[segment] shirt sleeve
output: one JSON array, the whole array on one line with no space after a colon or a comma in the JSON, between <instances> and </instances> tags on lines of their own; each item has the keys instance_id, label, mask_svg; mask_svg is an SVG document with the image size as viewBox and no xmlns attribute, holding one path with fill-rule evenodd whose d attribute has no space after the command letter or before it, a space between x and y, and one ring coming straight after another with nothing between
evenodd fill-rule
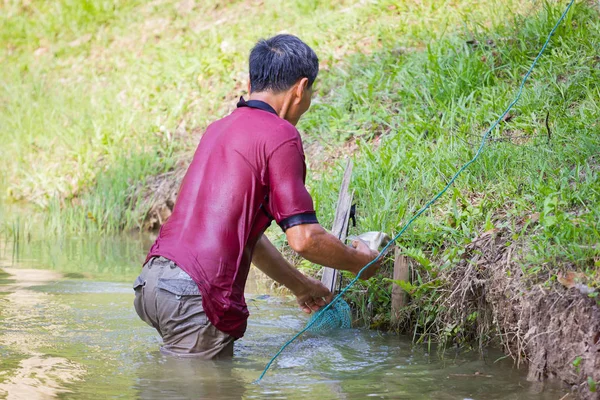
<instances>
[{"instance_id":1,"label":"shirt sleeve","mask_svg":"<svg viewBox=\"0 0 600 400\"><path fill-rule=\"evenodd\" d=\"M281 145L271 154L268 164L269 190L268 207L271 214L283 231L297 225L318 223L312 199L305 186L306 167L300 145L297 141L291 140Z\"/></svg>"}]
</instances>

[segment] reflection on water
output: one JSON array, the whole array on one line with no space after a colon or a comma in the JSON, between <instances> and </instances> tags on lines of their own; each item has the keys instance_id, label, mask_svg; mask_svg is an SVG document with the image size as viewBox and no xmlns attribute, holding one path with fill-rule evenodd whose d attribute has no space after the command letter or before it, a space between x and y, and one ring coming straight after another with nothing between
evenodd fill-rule
<instances>
[{"instance_id":1,"label":"reflection on water","mask_svg":"<svg viewBox=\"0 0 600 400\"><path fill-rule=\"evenodd\" d=\"M84 371L82 366L65 358L45 355L40 349L49 345L45 342L50 338L45 335L33 336L24 334L32 325L41 323L40 310L45 314L49 298L47 294L34 291L27 289L33 286L61 278L60 274L51 271L11 269L6 268L4 272L13 279L8 287L9 291L2 297L2 320L9 321L10 325L1 324L0 337L0 346L4 349L18 349L22 357L12 369L12 374L8 375L4 381L0 383L0 394L4 393L7 399L40 399L52 397L64 391L63 385L79 380ZM44 324L44 328L53 334L60 332L56 325Z\"/></svg>"},{"instance_id":2,"label":"reflection on water","mask_svg":"<svg viewBox=\"0 0 600 400\"><path fill-rule=\"evenodd\" d=\"M500 355L491 353L486 361L472 354L451 355L442 360L398 336L357 329L336 332L328 336L305 336L290 346L274 364L271 370L260 384L253 384L267 362L283 343L304 326L306 319L296 308L292 299L265 295L265 285L252 285L248 300L251 316L247 335L236 343L234 360L211 362L164 357L158 352L159 338L154 330L139 320L133 309L131 282L138 272L148 244L138 237L125 236L111 239L74 238L48 241L23 241L15 255L15 246L4 238L0 238L0 289L0 398L33 400L57 397L64 399L100 399L104 398L143 399L359 399L367 397L398 399L559 399L563 393L559 390L546 387L544 391L525 381L524 371L515 370L509 360L493 363Z\"/></svg>"}]
</instances>

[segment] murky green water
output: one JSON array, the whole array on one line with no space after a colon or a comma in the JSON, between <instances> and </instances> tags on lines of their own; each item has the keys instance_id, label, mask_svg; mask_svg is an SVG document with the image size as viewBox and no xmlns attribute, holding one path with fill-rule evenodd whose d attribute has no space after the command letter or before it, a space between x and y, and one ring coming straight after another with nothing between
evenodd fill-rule
<instances>
[{"instance_id":1,"label":"murky green water","mask_svg":"<svg viewBox=\"0 0 600 400\"><path fill-rule=\"evenodd\" d=\"M492 362L502 355L493 353L484 361L475 354L450 355L442 359L398 336L357 329L337 332L327 337L304 336L283 353L261 384L252 384L277 349L306 323L306 319L295 306L292 299L269 295L264 285L248 282L250 317L248 334L236 343L234 360L226 362L207 362L169 358L158 354L159 338L154 330L139 320L132 306L133 294L130 284L137 274L151 238L123 236L110 239L75 238L58 240L34 240L23 237L17 246L8 237L0 238L0 279L0 399L102 399L107 398L148 399L360 399L368 397L394 399L559 399L564 393L557 389L531 384L525 380L525 371L514 369L510 360Z\"/></svg>"}]
</instances>

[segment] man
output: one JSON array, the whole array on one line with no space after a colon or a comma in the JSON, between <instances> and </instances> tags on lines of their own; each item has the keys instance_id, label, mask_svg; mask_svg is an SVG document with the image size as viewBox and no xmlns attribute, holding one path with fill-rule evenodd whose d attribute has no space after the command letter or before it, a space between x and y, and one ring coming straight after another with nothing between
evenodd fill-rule
<instances>
[{"instance_id":1,"label":"man","mask_svg":"<svg viewBox=\"0 0 600 400\"><path fill-rule=\"evenodd\" d=\"M150 250L141 274L135 282L135 307L139 316L158 331L164 343L160 350L166 354L214 359L233 356L233 342L244 335L249 314L244 299L244 288L251 262L268 276L291 290L304 312L318 311L333 295L318 281L304 275L288 263L263 233L273 219L284 230L291 248L309 261L322 265L355 273L378 255L361 242L348 247L321 227L317 220L311 197L304 186L306 170L301 139L295 125L310 106L313 85L318 73L318 58L312 49L293 35L279 35L270 39L259 41L251 51L249 63L249 100L240 99L237 109L228 116L211 124L202 138L181 185L173 213L161 229L158 238ZM373 276L377 265L364 272L363 279Z\"/></svg>"}]
</instances>

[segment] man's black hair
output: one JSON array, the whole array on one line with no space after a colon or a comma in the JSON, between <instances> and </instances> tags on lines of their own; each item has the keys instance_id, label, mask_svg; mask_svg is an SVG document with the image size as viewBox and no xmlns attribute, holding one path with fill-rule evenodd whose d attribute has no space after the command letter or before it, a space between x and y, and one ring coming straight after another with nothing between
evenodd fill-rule
<instances>
[{"instance_id":1,"label":"man's black hair","mask_svg":"<svg viewBox=\"0 0 600 400\"><path fill-rule=\"evenodd\" d=\"M250 54L249 61L249 67L251 92L260 92L269 90L275 92L285 91L293 86L300 78L308 78L308 88L312 87L318 73L319 67L318 59L314 51L296 36L285 34L281 34L268 39L262 39L255 45Z\"/></svg>"}]
</instances>

